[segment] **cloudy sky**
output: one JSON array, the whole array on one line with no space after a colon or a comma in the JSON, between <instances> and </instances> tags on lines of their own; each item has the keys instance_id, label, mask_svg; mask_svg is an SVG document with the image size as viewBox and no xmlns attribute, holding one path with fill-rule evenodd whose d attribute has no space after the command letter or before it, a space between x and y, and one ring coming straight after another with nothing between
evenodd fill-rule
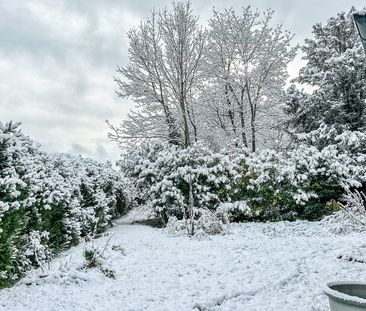
<instances>
[{"instance_id":1,"label":"cloudy sky","mask_svg":"<svg viewBox=\"0 0 366 311\"><path fill-rule=\"evenodd\" d=\"M116 87L113 78L117 65L126 65L128 58L127 50L128 46L126 32L148 16L153 7L160 8L170 5L170 1L154 0L148 1L134 0L0 0L0 121L22 121L23 131L42 144L44 150L54 152L68 152L90 156L99 160L116 160L120 151L113 143L108 141L105 120L118 123L133 105L130 101L119 99L115 93ZM224 0L193 0L192 4L202 23L206 21L211 14L213 5L218 10L231 6L239 10L243 6L250 5L254 8L264 9L271 8L275 9L275 23L282 22L285 28L296 34L294 43L301 43L307 37L311 36L311 26L317 22L323 22L340 11L348 11L352 5L359 9L365 5L363 0L271 0ZM295 76L303 63L299 56L289 67L290 76Z\"/></svg>"}]
</instances>

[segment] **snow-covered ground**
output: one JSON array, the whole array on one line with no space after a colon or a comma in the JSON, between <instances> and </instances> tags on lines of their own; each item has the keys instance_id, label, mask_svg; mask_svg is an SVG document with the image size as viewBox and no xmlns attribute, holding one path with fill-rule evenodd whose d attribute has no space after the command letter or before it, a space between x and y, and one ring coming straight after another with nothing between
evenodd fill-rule
<instances>
[{"instance_id":1,"label":"snow-covered ground","mask_svg":"<svg viewBox=\"0 0 366 311\"><path fill-rule=\"evenodd\" d=\"M187 237L170 237L162 230L139 225L120 224L109 231L109 235L93 241L94 245L103 247L110 238L106 253L110 256L103 266L115 271L115 279L109 278L102 274L98 268L79 270L83 263L84 244L74 248L53 261L49 270L32 272L16 286L0 291L0 310L15 311L32 310L170 310L204 310L208 311L221 310L328 310L328 303L323 291L326 282L337 280L351 280L366 281L366 264L337 259L339 255L355 257L359 259L366 257L366 235L358 233L336 236L330 232L328 225L303 222L289 223L284 222L264 224L233 224L228 234L221 236L214 236L203 240L191 239Z\"/></svg>"}]
</instances>

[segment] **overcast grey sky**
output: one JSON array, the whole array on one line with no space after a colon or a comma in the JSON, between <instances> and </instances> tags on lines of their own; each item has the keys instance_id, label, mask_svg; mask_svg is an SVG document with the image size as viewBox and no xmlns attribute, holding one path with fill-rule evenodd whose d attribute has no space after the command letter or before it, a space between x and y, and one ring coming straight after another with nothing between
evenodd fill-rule
<instances>
[{"instance_id":1,"label":"overcast grey sky","mask_svg":"<svg viewBox=\"0 0 366 311\"><path fill-rule=\"evenodd\" d=\"M171 5L170 1L154 0L148 1L132 0L0 0L0 120L4 122L11 120L23 122L23 131L41 144L44 150L54 152L69 152L88 156L101 160L117 160L119 149L107 139L106 119L116 123L121 120L132 106L131 102L118 98L115 94L116 86L113 79L117 65L126 65L128 57L126 31L148 16L153 7L160 8ZM271 8L275 9L275 23L282 22L285 28L296 34L294 43L301 43L307 37L311 36L311 26L317 22L323 22L340 11L347 11L353 6L360 8L366 4L361 0L262 0L244 1L229 0L223 1L193 0L192 4L202 23L205 23L211 14L213 5L218 10L231 6L237 9L250 4L253 8L264 9ZM290 76L295 76L303 63L299 56L289 67Z\"/></svg>"}]
</instances>

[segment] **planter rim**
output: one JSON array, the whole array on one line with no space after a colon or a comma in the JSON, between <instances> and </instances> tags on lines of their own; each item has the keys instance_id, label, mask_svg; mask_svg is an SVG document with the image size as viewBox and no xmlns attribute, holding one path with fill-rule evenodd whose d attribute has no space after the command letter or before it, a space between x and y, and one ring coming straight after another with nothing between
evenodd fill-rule
<instances>
[{"instance_id":1,"label":"planter rim","mask_svg":"<svg viewBox=\"0 0 366 311\"><path fill-rule=\"evenodd\" d=\"M327 283L327 286L324 292L327 296L338 301L359 306L363 306L366 307L366 299L364 298L359 297L346 294L339 291L331 288L332 286L343 285L361 285L366 287L366 283L362 282L352 281L339 281L337 282L333 282Z\"/></svg>"}]
</instances>

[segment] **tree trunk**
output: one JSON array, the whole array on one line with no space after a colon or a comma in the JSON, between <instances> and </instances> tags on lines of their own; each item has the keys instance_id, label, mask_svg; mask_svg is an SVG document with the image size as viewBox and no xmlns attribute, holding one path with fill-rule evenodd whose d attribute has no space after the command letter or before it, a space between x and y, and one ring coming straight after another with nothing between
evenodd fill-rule
<instances>
[{"instance_id":1,"label":"tree trunk","mask_svg":"<svg viewBox=\"0 0 366 311\"><path fill-rule=\"evenodd\" d=\"M232 130L235 136L237 136L235 122L234 117L234 113L232 109L232 105L230 100L229 97L228 84L226 84L225 87L225 94L226 100L228 107L228 115L232 126Z\"/></svg>"},{"instance_id":2,"label":"tree trunk","mask_svg":"<svg viewBox=\"0 0 366 311\"><path fill-rule=\"evenodd\" d=\"M255 100L253 100L251 95L250 90L249 82L247 81L246 80L245 89L247 93L247 97L251 112L251 117L250 121L251 131L252 149L252 153L256 151L256 130L255 125L256 109L257 109Z\"/></svg>"},{"instance_id":3,"label":"tree trunk","mask_svg":"<svg viewBox=\"0 0 366 311\"><path fill-rule=\"evenodd\" d=\"M256 130L254 120L254 118L252 118L251 121L251 130L252 146L252 152L255 152L256 150Z\"/></svg>"},{"instance_id":4,"label":"tree trunk","mask_svg":"<svg viewBox=\"0 0 366 311\"><path fill-rule=\"evenodd\" d=\"M194 141L197 142L198 140L198 134L197 127L195 122L196 122L194 117L194 113L193 109L191 109L191 113L189 110L187 110L190 123L191 123L193 129Z\"/></svg>"},{"instance_id":5,"label":"tree trunk","mask_svg":"<svg viewBox=\"0 0 366 311\"><path fill-rule=\"evenodd\" d=\"M190 146L190 138L189 127L187 117L187 113L185 105L183 105L182 110L183 117L184 133L184 147L186 148Z\"/></svg>"},{"instance_id":6,"label":"tree trunk","mask_svg":"<svg viewBox=\"0 0 366 311\"><path fill-rule=\"evenodd\" d=\"M194 234L194 206L193 191L192 180L190 176L189 183L189 202L188 211L189 219L188 234L191 236L195 235Z\"/></svg>"},{"instance_id":7,"label":"tree trunk","mask_svg":"<svg viewBox=\"0 0 366 311\"><path fill-rule=\"evenodd\" d=\"M248 147L245 130L245 124L244 107L244 89L242 89L241 96L240 114L241 130L242 141L245 147Z\"/></svg>"}]
</instances>

